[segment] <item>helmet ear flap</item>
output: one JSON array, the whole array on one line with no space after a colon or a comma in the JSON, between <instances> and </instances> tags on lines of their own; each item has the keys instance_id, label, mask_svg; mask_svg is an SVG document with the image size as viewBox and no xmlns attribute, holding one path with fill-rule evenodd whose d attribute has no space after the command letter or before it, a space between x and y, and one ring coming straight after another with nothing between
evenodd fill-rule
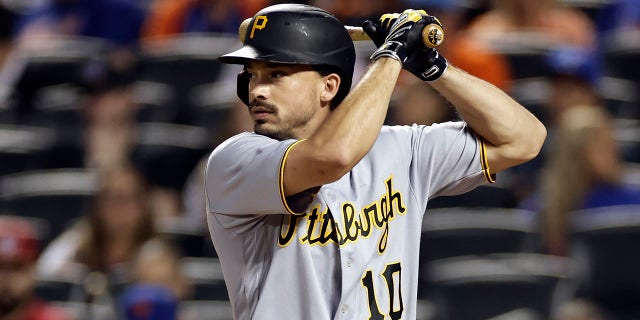
<instances>
[{"instance_id":1,"label":"helmet ear flap","mask_svg":"<svg viewBox=\"0 0 640 320\"><path fill-rule=\"evenodd\" d=\"M248 89L250 77L251 75L245 70L244 70L237 75L237 95L243 103L247 106L249 106L249 87Z\"/></svg>"}]
</instances>

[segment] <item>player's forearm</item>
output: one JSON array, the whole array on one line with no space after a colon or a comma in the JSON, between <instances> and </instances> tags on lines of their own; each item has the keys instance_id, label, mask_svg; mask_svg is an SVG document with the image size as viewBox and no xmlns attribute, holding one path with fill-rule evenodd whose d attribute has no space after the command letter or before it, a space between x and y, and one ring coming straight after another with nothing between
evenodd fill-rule
<instances>
[{"instance_id":1,"label":"player's forearm","mask_svg":"<svg viewBox=\"0 0 640 320\"><path fill-rule=\"evenodd\" d=\"M401 69L400 63L392 59L383 58L374 63L360 81L326 121L322 128L309 138L320 147L330 153L334 154L341 164L345 166L346 171L350 170L370 149L377 138L386 115L389 101L395 85L395 81Z\"/></svg>"},{"instance_id":2,"label":"player's forearm","mask_svg":"<svg viewBox=\"0 0 640 320\"><path fill-rule=\"evenodd\" d=\"M440 79L430 82L432 86L454 105L462 117L476 133L484 138L497 151L489 155L490 164L495 172L529 160L536 156L540 150L546 136L546 130L543 124L531 113L501 90L490 84L450 65L447 71Z\"/></svg>"},{"instance_id":3,"label":"player's forearm","mask_svg":"<svg viewBox=\"0 0 640 320\"><path fill-rule=\"evenodd\" d=\"M386 115L389 101L401 68L400 62L387 58L381 58L372 64L361 80L351 91L345 99L324 122L321 127L306 140L295 146L298 151L295 156L304 156L308 168L313 168L313 172L306 171L303 175L304 179L316 185L329 183L337 180L356 165L368 152L373 145L378 136ZM287 184L293 188L287 188L286 193L294 193L301 188L300 172L289 170L287 174L297 175L296 183Z\"/></svg>"}]
</instances>

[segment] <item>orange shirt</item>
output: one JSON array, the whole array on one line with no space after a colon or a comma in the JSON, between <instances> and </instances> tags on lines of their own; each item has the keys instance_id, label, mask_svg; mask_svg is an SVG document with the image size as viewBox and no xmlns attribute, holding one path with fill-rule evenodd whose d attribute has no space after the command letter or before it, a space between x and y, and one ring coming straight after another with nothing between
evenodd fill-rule
<instances>
[{"instance_id":1,"label":"orange shirt","mask_svg":"<svg viewBox=\"0 0 640 320\"><path fill-rule=\"evenodd\" d=\"M180 33L182 30L182 24L185 19L189 9L193 4L193 0L157 0L152 9L151 13L145 21L142 28L142 38L151 39L157 39Z\"/></svg>"}]
</instances>

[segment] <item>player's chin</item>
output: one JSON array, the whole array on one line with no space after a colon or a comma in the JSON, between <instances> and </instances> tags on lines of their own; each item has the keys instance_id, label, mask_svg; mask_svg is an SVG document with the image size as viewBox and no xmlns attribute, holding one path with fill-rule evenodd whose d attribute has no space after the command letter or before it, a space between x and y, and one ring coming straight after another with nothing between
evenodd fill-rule
<instances>
[{"instance_id":1,"label":"player's chin","mask_svg":"<svg viewBox=\"0 0 640 320\"><path fill-rule=\"evenodd\" d=\"M266 136L278 140L284 140L292 138L291 134L287 131L279 128L272 124L266 123L260 123L256 122L254 126L254 132L258 134Z\"/></svg>"}]
</instances>

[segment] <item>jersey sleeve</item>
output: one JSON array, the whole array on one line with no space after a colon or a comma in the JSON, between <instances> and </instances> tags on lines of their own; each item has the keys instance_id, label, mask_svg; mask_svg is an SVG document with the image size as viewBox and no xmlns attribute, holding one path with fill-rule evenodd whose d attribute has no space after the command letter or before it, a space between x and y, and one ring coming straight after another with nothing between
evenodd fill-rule
<instances>
[{"instance_id":1,"label":"jersey sleeve","mask_svg":"<svg viewBox=\"0 0 640 320\"><path fill-rule=\"evenodd\" d=\"M282 170L283 162L290 147L295 144L295 140L278 141L264 136L248 133L244 133L233 137L223 143L214 150L208 160L205 172L205 187L208 212L229 215L253 215L282 214L290 212L283 195L282 186Z\"/></svg>"},{"instance_id":2,"label":"jersey sleeve","mask_svg":"<svg viewBox=\"0 0 640 320\"><path fill-rule=\"evenodd\" d=\"M476 135L464 122L449 122L428 126L415 126L413 130L417 130L413 144L416 165L413 170L415 186L422 195L426 193L429 199L446 195L455 195L470 191L480 185L495 182L495 176L491 173L487 160L485 144L481 137Z\"/></svg>"}]
</instances>

